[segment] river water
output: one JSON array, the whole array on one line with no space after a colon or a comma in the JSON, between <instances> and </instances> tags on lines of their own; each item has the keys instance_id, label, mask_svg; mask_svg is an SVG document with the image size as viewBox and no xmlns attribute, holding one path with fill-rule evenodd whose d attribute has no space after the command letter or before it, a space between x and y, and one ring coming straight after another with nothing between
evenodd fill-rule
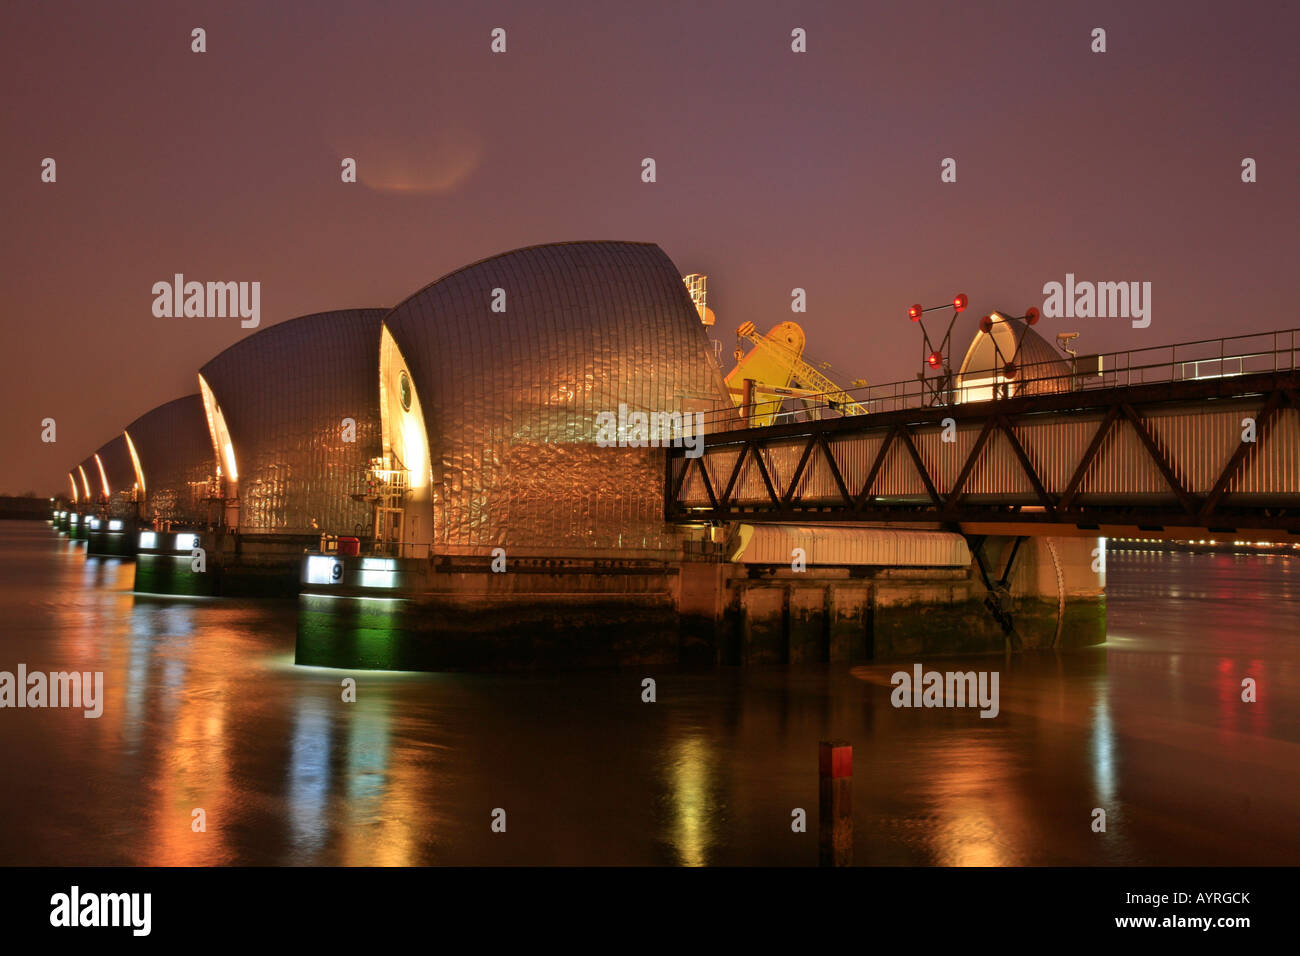
<instances>
[{"instance_id":1,"label":"river water","mask_svg":"<svg viewBox=\"0 0 1300 956\"><path fill-rule=\"evenodd\" d=\"M850 668L654 670L503 676L356 672L357 702L343 703L340 671L294 666L295 602L155 598L132 595L133 564L92 558L41 523L0 523L0 671L104 671L105 703L99 720L67 709L0 709L0 864L525 864L814 865L817 861L817 743L841 737L854 745L855 861L860 864L1300 864L1300 557L1109 553L1109 640L1105 646L1073 653L934 660L927 669L999 671L1000 714L983 720L974 709L895 709L889 677L911 661ZM1257 681L1257 702L1240 700L1244 677ZM808 833L791 830L794 809L807 810ZM641 701L643 677L656 679L656 702ZM1106 832L1092 829L1096 807L1106 811ZM206 832L192 829L195 809L204 810ZM497 808L504 811L505 833L491 829Z\"/></svg>"}]
</instances>

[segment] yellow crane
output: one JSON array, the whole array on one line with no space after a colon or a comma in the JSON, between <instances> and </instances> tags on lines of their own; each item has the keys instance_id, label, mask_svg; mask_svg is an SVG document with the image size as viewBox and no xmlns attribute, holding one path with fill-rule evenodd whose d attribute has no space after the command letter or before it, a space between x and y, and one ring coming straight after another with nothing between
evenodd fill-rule
<instances>
[{"instance_id":1,"label":"yellow crane","mask_svg":"<svg viewBox=\"0 0 1300 956\"><path fill-rule=\"evenodd\" d=\"M801 327L793 321L784 321L764 335L759 335L753 322L746 322L737 328L736 366L726 377L725 382L733 399L745 412L751 426L765 426L773 423L785 398L817 399L817 403L835 408L843 415L866 414L867 409L852 398L844 389L802 358L806 337ZM746 354L740 346L741 340L750 342L754 347ZM866 385L860 380L853 385Z\"/></svg>"},{"instance_id":2,"label":"yellow crane","mask_svg":"<svg viewBox=\"0 0 1300 956\"><path fill-rule=\"evenodd\" d=\"M819 415L823 407L831 407L843 415L865 414L867 410L831 379L802 358L806 338L802 328L792 320L778 324L763 337L758 334L754 323L746 322L737 329L736 367L726 376L725 383L734 403L741 408L751 426L770 425L777 417L786 398L796 398L814 406L813 415ZM691 274L682 278L704 326L712 327L716 320L713 310L707 306L707 274ZM743 339L755 346L746 354L740 344ZM857 380L851 384L858 387L867 385L866 380Z\"/></svg>"}]
</instances>

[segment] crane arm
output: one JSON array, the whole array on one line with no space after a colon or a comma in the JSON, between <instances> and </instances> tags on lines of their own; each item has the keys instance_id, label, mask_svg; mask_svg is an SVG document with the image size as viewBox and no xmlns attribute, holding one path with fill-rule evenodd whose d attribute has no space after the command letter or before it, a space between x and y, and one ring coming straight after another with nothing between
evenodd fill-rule
<instances>
[{"instance_id":1,"label":"crane arm","mask_svg":"<svg viewBox=\"0 0 1300 956\"><path fill-rule=\"evenodd\" d=\"M789 349L772 339L758 335L753 323L746 322L737 331L738 337L748 340L757 348L772 356L791 369L794 377L806 388L810 388L821 394L826 400L839 406L845 415L867 414L867 410L830 379Z\"/></svg>"}]
</instances>

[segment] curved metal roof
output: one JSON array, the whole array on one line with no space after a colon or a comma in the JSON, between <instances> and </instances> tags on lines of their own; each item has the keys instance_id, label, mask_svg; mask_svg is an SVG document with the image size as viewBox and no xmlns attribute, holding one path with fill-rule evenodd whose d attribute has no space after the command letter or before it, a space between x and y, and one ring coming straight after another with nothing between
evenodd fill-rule
<instances>
[{"instance_id":1,"label":"curved metal roof","mask_svg":"<svg viewBox=\"0 0 1300 956\"><path fill-rule=\"evenodd\" d=\"M113 517L122 517L135 511L132 505L136 477L134 468L124 436L120 433L98 449L92 459L98 458L103 468L102 477L97 470L88 474L97 498L103 498L102 483L97 486L97 482L107 481L109 492L109 514Z\"/></svg>"},{"instance_id":2,"label":"curved metal roof","mask_svg":"<svg viewBox=\"0 0 1300 956\"><path fill-rule=\"evenodd\" d=\"M1070 367L1059 351L1021 319L1002 318L994 321L991 332L977 332L963 360L959 374L959 384L969 384L973 380L987 380L1002 374L1004 365L1008 360L1015 364L1017 381L1029 383L1022 388L1025 395L1068 390ZM1055 379L1048 381L1033 381L1037 379Z\"/></svg>"},{"instance_id":3,"label":"curved metal roof","mask_svg":"<svg viewBox=\"0 0 1300 956\"><path fill-rule=\"evenodd\" d=\"M136 481L134 468L124 436L119 434L99 448L96 453L103 467L103 477L107 480L110 492L114 496L124 493L129 496L133 489Z\"/></svg>"},{"instance_id":4,"label":"curved metal roof","mask_svg":"<svg viewBox=\"0 0 1300 956\"><path fill-rule=\"evenodd\" d=\"M241 531L259 533L311 533L319 530L347 534L371 524L369 506L350 497L366 491L369 460L382 454L377 392L379 336L384 309L351 309L312 314L268 326L223 351L199 370L221 408L238 463ZM355 422L355 441L344 441L344 419Z\"/></svg>"},{"instance_id":5,"label":"curved metal roof","mask_svg":"<svg viewBox=\"0 0 1300 956\"><path fill-rule=\"evenodd\" d=\"M74 468L74 472L79 480L79 485L81 489L82 501L83 506L99 500L103 497L102 485L93 453L82 461Z\"/></svg>"},{"instance_id":6,"label":"curved metal roof","mask_svg":"<svg viewBox=\"0 0 1300 956\"><path fill-rule=\"evenodd\" d=\"M646 449L596 448L596 415L620 409L667 412L701 410L728 400L703 327L678 269L655 243L585 241L532 246L485 259L444 276L398 305L384 320L406 361L423 406L434 475L434 550L472 550L491 547L662 547L662 461ZM497 289L505 291L505 312L491 309Z\"/></svg>"},{"instance_id":7,"label":"curved metal roof","mask_svg":"<svg viewBox=\"0 0 1300 956\"><path fill-rule=\"evenodd\" d=\"M200 394L193 394L160 405L136 419L125 430L138 457L145 482L146 503L141 510L141 518L187 523L202 523L206 521L207 483L214 469L212 447Z\"/></svg>"}]
</instances>

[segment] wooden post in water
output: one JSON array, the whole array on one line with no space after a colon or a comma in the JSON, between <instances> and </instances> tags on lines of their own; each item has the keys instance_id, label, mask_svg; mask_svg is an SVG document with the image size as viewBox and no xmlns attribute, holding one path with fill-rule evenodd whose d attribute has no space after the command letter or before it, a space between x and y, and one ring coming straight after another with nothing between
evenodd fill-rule
<instances>
[{"instance_id":1,"label":"wooden post in water","mask_svg":"<svg viewBox=\"0 0 1300 956\"><path fill-rule=\"evenodd\" d=\"M852 745L846 740L827 740L819 743L819 865L824 866L851 866L853 862L852 772Z\"/></svg>"}]
</instances>

